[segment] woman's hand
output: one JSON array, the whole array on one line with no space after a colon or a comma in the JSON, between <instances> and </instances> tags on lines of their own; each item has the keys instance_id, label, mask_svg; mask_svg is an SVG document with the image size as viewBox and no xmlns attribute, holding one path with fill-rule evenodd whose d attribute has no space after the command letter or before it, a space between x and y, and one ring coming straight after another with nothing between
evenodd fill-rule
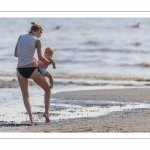
<instances>
[{"instance_id":1,"label":"woman's hand","mask_svg":"<svg viewBox=\"0 0 150 150\"><path fill-rule=\"evenodd\" d=\"M44 63L47 65L50 65L52 63L49 61L44 57L45 59Z\"/></svg>"}]
</instances>

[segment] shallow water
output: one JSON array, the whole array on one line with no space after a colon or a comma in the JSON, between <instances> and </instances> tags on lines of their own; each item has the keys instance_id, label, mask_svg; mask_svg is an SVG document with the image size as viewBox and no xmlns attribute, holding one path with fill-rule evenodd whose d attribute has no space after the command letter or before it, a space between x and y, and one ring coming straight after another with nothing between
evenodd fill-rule
<instances>
[{"instance_id":1,"label":"shallow water","mask_svg":"<svg viewBox=\"0 0 150 150\"><path fill-rule=\"evenodd\" d=\"M116 112L123 111L129 111L132 109L141 109L150 108L150 104L148 103L130 102L131 101L122 102L120 99L120 102L113 101L91 100L69 100L53 99L51 100L50 111L51 117L51 122L56 122L72 120L77 119L83 119L91 117L99 117L105 115L110 115ZM29 118L26 112L22 99L21 93L19 88L2 88L0 91L0 127L8 127L20 126L24 125L25 122L27 126L29 122ZM43 90L38 87L39 86L33 85L29 87L30 95L30 99L32 107L33 114L35 121L35 123L40 124L46 123L42 115L44 111L44 109ZM65 91L85 90L88 89L109 89L126 88L123 86L100 86L89 86L91 87L83 86L74 86L76 85L64 86L56 85L52 91L52 95L54 93ZM132 87L126 87L129 88L134 88Z\"/></svg>"},{"instance_id":2,"label":"shallow water","mask_svg":"<svg viewBox=\"0 0 150 150\"><path fill-rule=\"evenodd\" d=\"M69 121L77 119L83 119L95 117L98 117L106 115L112 115L115 113L126 111L130 111L132 109L145 109L150 108L150 104L149 103L129 102L122 102L110 101L90 100L66 100L52 99L51 101L50 112L50 116L51 122ZM1 107L0 112L1 113L0 118L1 122L0 123L0 127L13 127L17 125L18 126L22 126L25 122L29 124L29 118L25 110L21 104L16 105L12 105L8 110L8 107ZM45 121L42 115L43 115L44 107L41 101L36 100L36 104L32 102L33 106L32 105L34 119L36 124L41 124L45 123Z\"/></svg>"}]
</instances>

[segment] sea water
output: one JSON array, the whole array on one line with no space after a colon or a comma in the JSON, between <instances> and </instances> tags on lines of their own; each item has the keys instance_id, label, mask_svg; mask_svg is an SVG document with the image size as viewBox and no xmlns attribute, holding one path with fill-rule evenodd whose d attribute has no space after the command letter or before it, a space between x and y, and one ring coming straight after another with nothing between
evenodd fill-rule
<instances>
[{"instance_id":1,"label":"sea water","mask_svg":"<svg viewBox=\"0 0 150 150\"><path fill-rule=\"evenodd\" d=\"M43 27L43 32L41 37L42 45L42 50L49 46L53 47L55 51L54 56L54 60L56 61L57 69L52 69L51 65L48 70L55 74L60 74L58 75L67 74L81 75L114 76L121 77L128 76L132 77L139 76L144 78L150 76L149 66L150 60L149 62L150 52L149 48L150 46L150 38L149 34L150 28L150 18L0 18L1 37L0 44L0 63L1 61L0 70L0 74L5 73L14 73L17 63L17 59L13 55L17 40L20 35L28 33L31 26L29 23L33 21L39 24ZM139 23L140 21L142 28L138 29L132 28L130 27L134 24ZM57 25L59 27L57 30ZM37 58L37 55L34 56Z\"/></svg>"}]
</instances>

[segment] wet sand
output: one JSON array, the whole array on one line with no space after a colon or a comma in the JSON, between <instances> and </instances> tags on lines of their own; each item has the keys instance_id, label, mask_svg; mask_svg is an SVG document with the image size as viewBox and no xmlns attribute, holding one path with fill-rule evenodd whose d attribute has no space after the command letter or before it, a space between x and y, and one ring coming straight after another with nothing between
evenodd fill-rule
<instances>
[{"instance_id":1,"label":"wet sand","mask_svg":"<svg viewBox=\"0 0 150 150\"><path fill-rule=\"evenodd\" d=\"M135 110L120 112L116 113L112 115L102 116L98 118L92 118L77 120L70 121L66 122L50 123L39 125L25 126L9 128L2 128L1 127L0 132L21 132L19 133L28 132L36 133L41 132L43 133L48 132L64 132L62 133L71 132L150 132L150 109L135 109ZM52 95L53 99L54 98L73 100L77 100L77 99L82 101L87 100L103 100L124 101L146 102L150 102L150 89L146 88L133 88L131 89L119 89L91 90L78 91L66 92L62 92L55 94Z\"/></svg>"}]
</instances>

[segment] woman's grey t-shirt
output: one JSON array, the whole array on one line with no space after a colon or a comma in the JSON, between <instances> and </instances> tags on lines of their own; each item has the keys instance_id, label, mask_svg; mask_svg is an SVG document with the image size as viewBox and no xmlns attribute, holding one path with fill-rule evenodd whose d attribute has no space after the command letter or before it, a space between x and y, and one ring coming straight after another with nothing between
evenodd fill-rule
<instances>
[{"instance_id":1,"label":"woman's grey t-shirt","mask_svg":"<svg viewBox=\"0 0 150 150\"><path fill-rule=\"evenodd\" d=\"M21 35L18 41L17 51L18 53L18 66L21 66L31 64L33 62L34 62L35 47L35 43L37 38L34 36L27 34L23 35Z\"/></svg>"}]
</instances>

